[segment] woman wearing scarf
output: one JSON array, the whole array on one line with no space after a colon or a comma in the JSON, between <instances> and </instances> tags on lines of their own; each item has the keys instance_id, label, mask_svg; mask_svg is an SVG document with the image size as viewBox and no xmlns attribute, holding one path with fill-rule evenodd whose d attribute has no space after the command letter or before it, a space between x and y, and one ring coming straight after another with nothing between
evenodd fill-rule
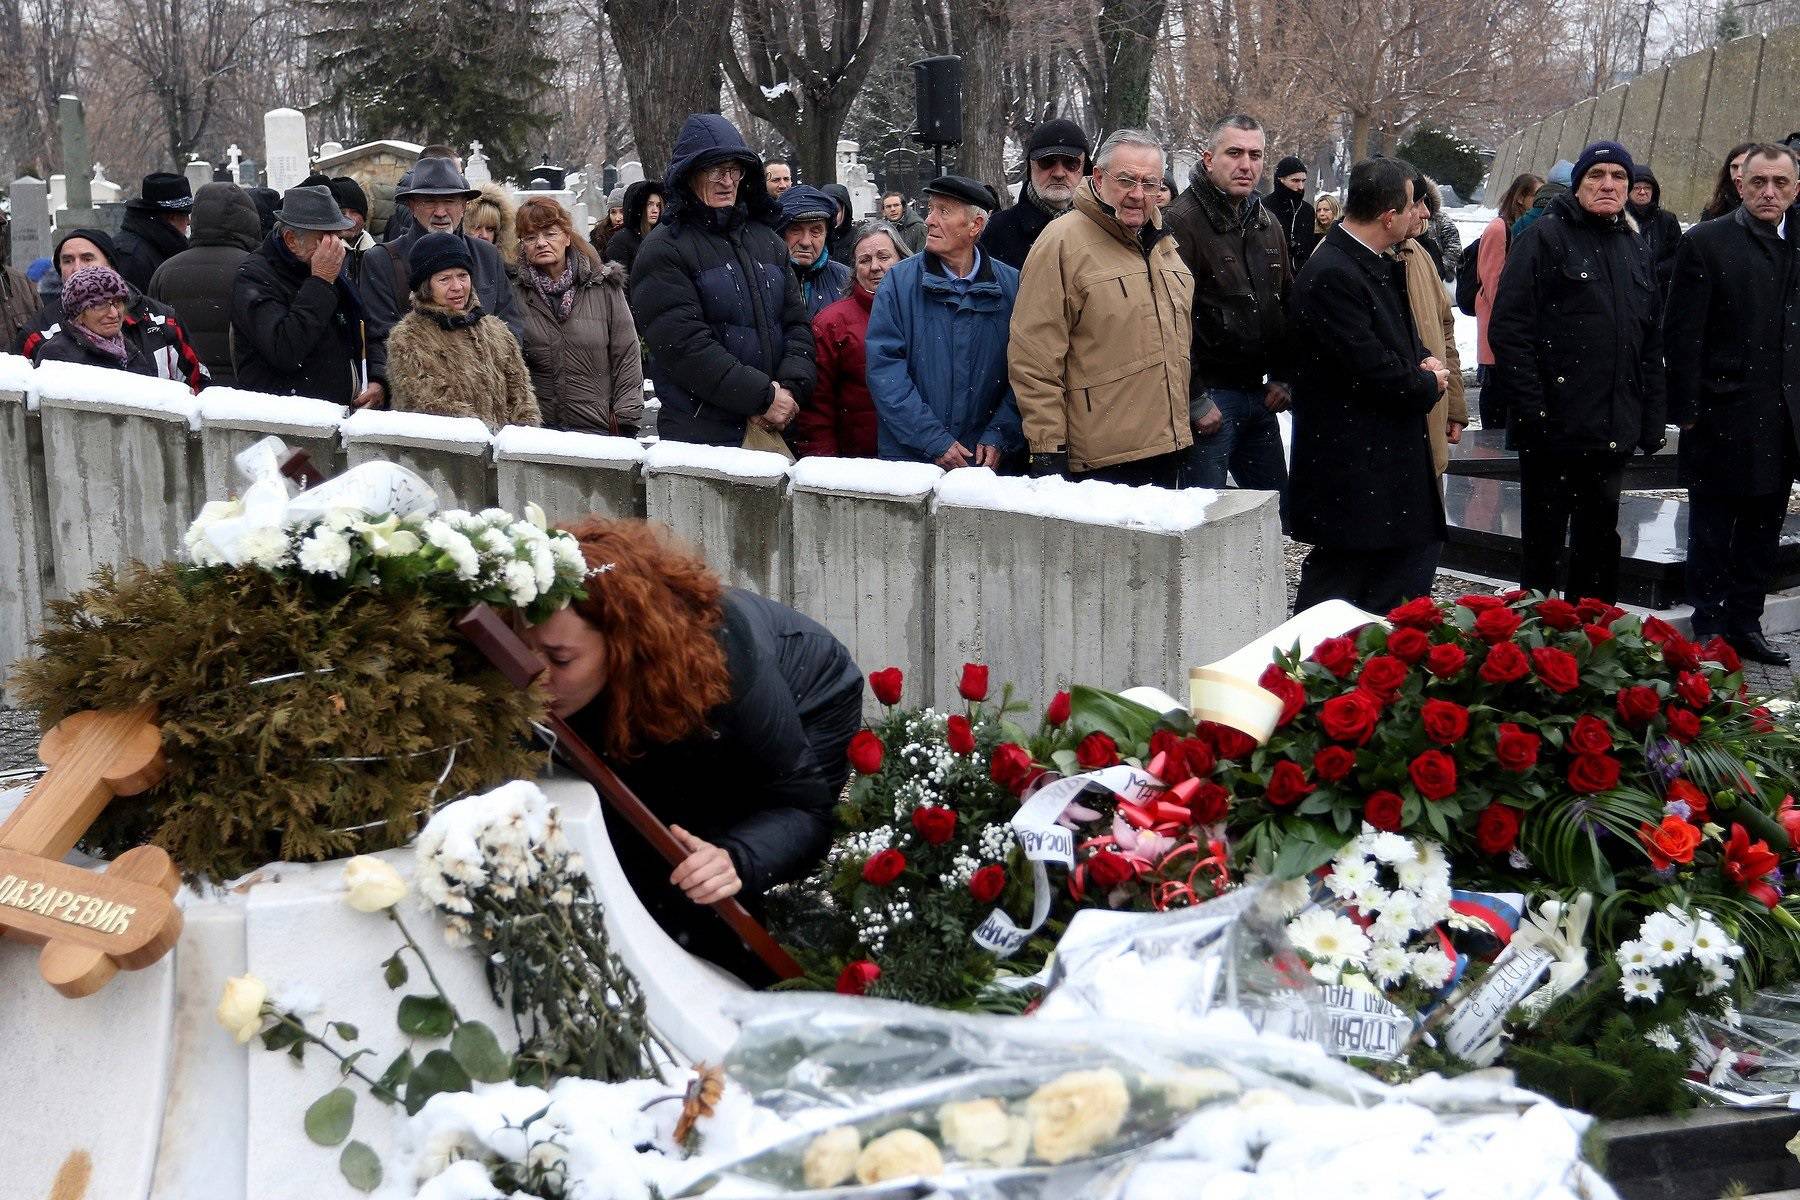
<instances>
[{"instance_id":1,"label":"woman wearing scarf","mask_svg":"<svg viewBox=\"0 0 1800 1200\"><path fill-rule=\"evenodd\" d=\"M74 362L151 376L157 375L156 365L141 347L124 337L124 323L130 295L122 276L106 266L88 266L77 271L65 280L60 302L64 319L58 332L41 340L32 356L34 364L50 361Z\"/></svg>"},{"instance_id":2,"label":"woman wearing scarf","mask_svg":"<svg viewBox=\"0 0 1800 1200\"><path fill-rule=\"evenodd\" d=\"M642 355L626 295L628 271L617 262L602 263L587 241L578 236L568 213L551 197L529 197L517 212L518 268L512 277L518 305L524 316L523 353L545 427L635 438L643 410Z\"/></svg>"},{"instance_id":3,"label":"woman wearing scarf","mask_svg":"<svg viewBox=\"0 0 1800 1200\"><path fill-rule=\"evenodd\" d=\"M505 425L540 425L539 411L518 345L505 323L484 313L475 298L471 275L473 260L461 236L433 232L414 241L408 255L412 310L394 327L388 342L388 380L395 410L481 419L494 431Z\"/></svg>"}]
</instances>

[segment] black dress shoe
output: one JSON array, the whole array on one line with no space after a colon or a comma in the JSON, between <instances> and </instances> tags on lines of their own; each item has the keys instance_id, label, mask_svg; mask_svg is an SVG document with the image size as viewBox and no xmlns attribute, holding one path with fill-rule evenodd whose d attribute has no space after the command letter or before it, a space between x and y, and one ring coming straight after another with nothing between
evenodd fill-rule
<instances>
[{"instance_id":1,"label":"black dress shoe","mask_svg":"<svg viewBox=\"0 0 1800 1200\"><path fill-rule=\"evenodd\" d=\"M1763 664L1786 667L1790 664L1790 656L1770 643L1766 636L1760 631L1730 636L1727 640L1743 659Z\"/></svg>"}]
</instances>

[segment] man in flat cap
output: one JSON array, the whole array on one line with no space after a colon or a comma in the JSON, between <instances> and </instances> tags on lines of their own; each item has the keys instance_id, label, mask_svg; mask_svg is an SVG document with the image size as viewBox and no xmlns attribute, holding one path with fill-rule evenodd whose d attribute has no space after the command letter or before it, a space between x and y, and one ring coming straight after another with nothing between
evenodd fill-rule
<instances>
[{"instance_id":1,"label":"man in flat cap","mask_svg":"<svg viewBox=\"0 0 1800 1200\"><path fill-rule=\"evenodd\" d=\"M836 261L827 246L829 230L836 216L836 203L819 189L802 184L791 187L780 195L781 216L778 230L787 245L789 262L800 284L808 321L848 293L851 279L850 264Z\"/></svg>"},{"instance_id":2,"label":"man in flat cap","mask_svg":"<svg viewBox=\"0 0 1800 1200\"><path fill-rule=\"evenodd\" d=\"M892 266L876 292L865 341L868 387L878 415L878 453L882 458L935 463L946 470L973 465L995 467L1022 448L1019 417L1007 376L1008 327L1019 284L1019 272L980 250L977 243L999 199L989 186L964 176L941 176L922 188L928 200L924 251Z\"/></svg>"},{"instance_id":3,"label":"man in flat cap","mask_svg":"<svg viewBox=\"0 0 1800 1200\"><path fill-rule=\"evenodd\" d=\"M982 250L1015 269L1021 269L1035 241L1052 219L1072 210L1075 192L1088 168L1089 144L1087 136L1075 122L1059 118L1039 123L1028 136L1025 147L1025 179L1016 203L995 215L982 235Z\"/></svg>"},{"instance_id":4,"label":"man in flat cap","mask_svg":"<svg viewBox=\"0 0 1800 1200\"><path fill-rule=\"evenodd\" d=\"M1074 212L1049 224L1028 255L1011 324L1010 375L1030 453L1030 473L1138 485L1178 486L1179 467L1193 440L1189 403L1194 278L1169 235L1154 201L1166 169L1162 145L1148 132L1121 129L1108 137L1097 155L1093 173L1076 191Z\"/></svg>"}]
</instances>

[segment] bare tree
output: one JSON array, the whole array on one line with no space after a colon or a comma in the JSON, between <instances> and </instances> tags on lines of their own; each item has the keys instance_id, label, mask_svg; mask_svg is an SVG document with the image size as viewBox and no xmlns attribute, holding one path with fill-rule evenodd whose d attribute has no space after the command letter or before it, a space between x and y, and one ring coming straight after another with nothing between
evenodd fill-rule
<instances>
[{"instance_id":1,"label":"bare tree","mask_svg":"<svg viewBox=\"0 0 1800 1200\"><path fill-rule=\"evenodd\" d=\"M605 13L622 60L631 118L639 153L648 174L657 175L668 165L679 128L689 113L718 112L722 79L719 65L734 0L605 0Z\"/></svg>"},{"instance_id":2,"label":"bare tree","mask_svg":"<svg viewBox=\"0 0 1800 1200\"><path fill-rule=\"evenodd\" d=\"M0 57L0 101L18 169L46 178L61 166L61 151L55 112L56 97L71 92L89 31L90 4L85 0L0 0L0 41L12 48Z\"/></svg>"},{"instance_id":3,"label":"bare tree","mask_svg":"<svg viewBox=\"0 0 1800 1200\"><path fill-rule=\"evenodd\" d=\"M139 0L109 24L105 46L114 69L135 82L133 93L152 102L168 164L177 171L205 143L226 74L246 67L238 54L267 11L236 0Z\"/></svg>"},{"instance_id":4,"label":"bare tree","mask_svg":"<svg viewBox=\"0 0 1800 1200\"><path fill-rule=\"evenodd\" d=\"M836 181L836 146L852 106L875 61L874 46L887 27L891 0L825 0L793 6L784 0L736 0L741 33L725 50L722 64L740 102L751 113L772 125L795 150L800 176L818 182Z\"/></svg>"}]
</instances>

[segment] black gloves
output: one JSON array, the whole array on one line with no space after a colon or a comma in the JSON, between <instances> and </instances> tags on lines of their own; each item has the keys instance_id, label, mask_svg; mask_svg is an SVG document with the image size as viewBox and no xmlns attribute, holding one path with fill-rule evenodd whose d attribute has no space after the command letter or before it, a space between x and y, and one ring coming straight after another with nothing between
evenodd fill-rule
<instances>
[{"instance_id":1,"label":"black gloves","mask_svg":"<svg viewBox=\"0 0 1800 1200\"><path fill-rule=\"evenodd\" d=\"M1040 478L1054 476L1067 476L1069 460L1066 452L1060 453L1034 453L1029 456L1027 472L1031 478Z\"/></svg>"}]
</instances>

